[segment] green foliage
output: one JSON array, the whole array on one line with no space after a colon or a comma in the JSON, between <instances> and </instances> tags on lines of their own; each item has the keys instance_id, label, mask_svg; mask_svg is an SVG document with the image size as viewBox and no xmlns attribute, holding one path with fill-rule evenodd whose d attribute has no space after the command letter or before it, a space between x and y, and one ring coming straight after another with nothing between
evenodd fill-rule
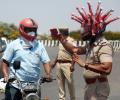
<instances>
[{"instance_id":1,"label":"green foliage","mask_svg":"<svg viewBox=\"0 0 120 100\"><path fill-rule=\"evenodd\" d=\"M70 32L70 36L76 40L81 40L80 33L80 31L78 30L76 31L74 31Z\"/></svg>"},{"instance_id":2,"label":"green foliage","mask_svg":"<svg viewBox=\"0 0 120 100\"><path fill-rule=\"evenodd\" d=\"M112 40L120 40L120 32L116 32L108 31L106 32L103 33L103 35L107 38L105 39ZM78 30L79 31L74 31L70 32L70 36L74 38L76 40L80 40L81 39L80 35L80 31Z\"/></svg>"},{"instance_id":3,"label":"green foliage","mask_svg":"<svg viewBox=\"0 0 120 100\"><path fill-rule=\"evenodd\" d=\"M13 24L9 24L1 22L0 23L0 37L4 37L8 39L14 39L18 37L19 33L18 28Z\"/></svg>"},{"instance_id":4,"label":"green foliage","mask_svg":"<svg viewBox=\"0 0 120 100\"><path fill-rule=\"evenodd\" d=\"M111 40L120 40L120 32L115 32L107 31L109 32L105 32L104 34L106 38L106 39Z\"/></svg>"}]
</instances>

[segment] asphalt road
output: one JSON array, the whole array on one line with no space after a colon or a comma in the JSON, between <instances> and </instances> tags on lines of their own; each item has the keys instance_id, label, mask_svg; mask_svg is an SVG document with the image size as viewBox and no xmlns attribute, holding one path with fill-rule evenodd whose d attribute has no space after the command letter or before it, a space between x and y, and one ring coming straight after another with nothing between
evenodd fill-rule
<instances>
[{"instance_id":1,"label":"asphalt road","mask_svg":"<svg viewBox=\"0 0 120 100\"><path fill-rule=\"evenodd\" d=\"M113 59L113 68L111 74L109 76L109 80L111 89L111 93L109 97L109 100L120 100L120 76L119 78L120 74L120 52L116 52ZM74 75L74 79L76 91L76 100L83 100L84 93L84 89L85 85L82 75L82 73L83 69L81 68L76 64L75 67ZM42 97L48 96L49 98L49 100L58 100L58 89L57 80L54 81L50 83L46 83L42 84L42 88L41 89L42 93ZM47 47L46 48L51 59L52 62L54 58L55 59L58 49L57 47L51 47L53 48ZM56 68L54 68L52 72L52 75L55 79L56 77ZM65 100L70 100L69 97L69 95L67 87L66 86L67 91L65 92L67 92L66 97L67 99ZM4 96L3 94L0 94L0 100L1 100L5 97ZM44 74L44 73L45 72L41 73Z\"/></svg>"}]
</instances>

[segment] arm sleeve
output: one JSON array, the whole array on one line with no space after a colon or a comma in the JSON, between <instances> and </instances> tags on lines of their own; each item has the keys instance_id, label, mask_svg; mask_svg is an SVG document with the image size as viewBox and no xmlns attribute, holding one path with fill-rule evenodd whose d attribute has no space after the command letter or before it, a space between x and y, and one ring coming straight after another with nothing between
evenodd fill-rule
<instances>
[{"instance_id":1,"label":"arm sleeve","mask_svg":"<svg viewBox=\"0 0 120 100\"><path fill-rule=\"evenodd\" d=\"M71 38L69 38L68 41L68 43L73 44L71 45L76 46L75 40Z\"/></svg>"},{"instance_id":2,"label":"arm sleeve","mask_svg":"<svg viewBox=\"0 0 120 100\"><path fill-rule=\"evenodd\" d=\"M46 63L50 61L50 59L46 50L43 44L41 44L41 51L40 60L44 63Z\"/></svg>"},{"instance_id":3,"label":"arm sleeve","mask_svg":"<svg viewBox=\"0 0 120 100\"><path fill-rule=\"evenodd\" d=\"M13 53L14 49L13 51L14 46L10 43L11 44L8 44L6 49L5 50L3 54L2 59L4 59L9 62L11 62L11 61L13 57Z\"/></svg>"},{"instance_id":4,"label":"arm sleeve","mask_svg":"<svg viewBox=\"0 0 120 100\"><path fill-rule=\"evenodd\" d=\"M105 46L104 46L100 49L100 53L99 57L101 62L112 62L113 55L113 51L111 46L107 45Z\"/></svg>"}]
</instances>

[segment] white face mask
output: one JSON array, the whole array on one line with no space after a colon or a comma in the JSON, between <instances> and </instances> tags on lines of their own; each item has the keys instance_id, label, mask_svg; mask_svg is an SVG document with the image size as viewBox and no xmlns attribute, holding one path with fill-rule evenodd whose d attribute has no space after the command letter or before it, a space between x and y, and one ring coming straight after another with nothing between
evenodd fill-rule
<instances>
[{"instance_id":1,"label":"white face mask","mask_svg":"<svg viewBox=\"0 0 120 100\"><path fill-rule=\"evenodd\" d=\"M36 33L32 31L33 32L26 33L31 36L36 36L37 33Z\"/></svg>"}]
</instances>

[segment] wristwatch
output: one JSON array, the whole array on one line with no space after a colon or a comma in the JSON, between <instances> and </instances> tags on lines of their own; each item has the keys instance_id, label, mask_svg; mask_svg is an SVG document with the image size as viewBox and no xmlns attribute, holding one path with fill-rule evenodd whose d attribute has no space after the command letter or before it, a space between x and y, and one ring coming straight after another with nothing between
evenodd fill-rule
<instances>
[{"instance_id":1,"label":"wristwatch","mask_svg":"<svg viewBox=\"0 0 120 100\"><path fill-rule=\"evenodd\" d=\"M88 69L88 65L90 64L86 63L85 62L84 68L87 69Z\"/></svg>"}]
</instances>

